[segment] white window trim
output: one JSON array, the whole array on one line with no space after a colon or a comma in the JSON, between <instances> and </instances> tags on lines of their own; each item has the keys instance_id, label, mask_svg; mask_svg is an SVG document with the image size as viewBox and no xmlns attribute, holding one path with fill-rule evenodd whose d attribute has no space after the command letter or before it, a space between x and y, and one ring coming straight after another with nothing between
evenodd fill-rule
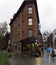
<instances>
[{"instance_id":1,"label":"white window trim","mask_svg":"<svg viewBox=\"0 0 56 65\"><path fill-rule=\"evenodd\" d=\"M28 25L32 25L33 24L32 20L33 22L32 18L29 18L28 21Z\"/></svg>"},{"instance_id":2,"label":"white window trim","mask_svg":"<svg viewBox=\"0 0 56 65\"><path fill-rule=\"evenodd\" d=\"M32 7L28 7L28 14L32 14Z\"/></svg>"}]
</instances>

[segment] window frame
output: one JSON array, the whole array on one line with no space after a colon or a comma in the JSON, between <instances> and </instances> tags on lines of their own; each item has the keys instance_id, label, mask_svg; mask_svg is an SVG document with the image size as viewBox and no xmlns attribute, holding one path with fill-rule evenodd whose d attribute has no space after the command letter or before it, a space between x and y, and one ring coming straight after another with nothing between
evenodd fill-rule
<instances>
[{"instance_id":1,"label":"window frame","mask_svg":"<svg viewBox=\"0 0 56 65\"><path fill-rule=\"evenodd\" d=\"M32 18L28 18L28 23L29 27L31 25L33 25L33 19Z\"/></svg>"},{"instance_id":2,"label":"window frame","mask_svg":"<svg viewBox=\"0 0 56 65\"><path fill-rule=\"evenodd\" d=\"M32 6L29 6L28 9L28 14L32 14L33 9Z\"/></svg>"},{"instance_id":3,"label":"window frame","mask_svg":"<svg viewBox=\"0 0 56 65\"><path fill-rule=\"evenodd\" d=\"M24 19L22 22L22 29L24 29L25 25Z\"/></svg>"},{"instance_id":4,"label":"window frame","mask_svg":"<svg viewBox=\"0 0 56 65\"><path fill-rule=\"evenodd\" d=\"M28 37L31 37L33 34L33 30L32 29L28 29Z\"/></svg>"}]
</instances>

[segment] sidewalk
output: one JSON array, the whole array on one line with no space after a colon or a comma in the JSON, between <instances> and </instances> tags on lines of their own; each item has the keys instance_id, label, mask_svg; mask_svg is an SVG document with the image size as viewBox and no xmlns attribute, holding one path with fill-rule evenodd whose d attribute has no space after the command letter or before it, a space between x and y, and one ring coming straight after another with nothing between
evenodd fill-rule
<instances>
[{"instance_id":1,"label":"sidewalk","mask_svg":"<svg viewBox=\"0 0 56 65\"><path fill-rule=\"evenodd\" d=\"M17 53L11 55L13 56L8 60L10 61L10 65L41 65L41 61L42 57L36 58L38 57L33 57L26 55L21 55Z\"/></svg>"},{"instance_id":2,"label":"sidewalk","mask_svg":"<svg viewBox=\"0 0 56 65\"><path fill-rule=\"evenodd\" d=\"M12 57L9 59L10 63L10 65L18 65L18 59L20 55L15 53L12 53Z\"/></svg>"}]
</instances>

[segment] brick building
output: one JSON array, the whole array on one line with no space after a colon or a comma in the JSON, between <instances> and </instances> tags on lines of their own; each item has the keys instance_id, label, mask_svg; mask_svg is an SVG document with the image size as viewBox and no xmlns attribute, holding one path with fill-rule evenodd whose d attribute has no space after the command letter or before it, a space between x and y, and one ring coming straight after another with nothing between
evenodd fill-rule
<instances>
[{"instance_id":1,"label":"brick building","mask_svg":"<svg viewBox=\"0 0 56 65\"><path fill-rule=\"evenodd\" d=\"M37 8L37 3L36 0L24 0L18 11L17 11L17 13L14 14L13 19L12 18L10 24L11 35L10 36L11 36L11 40L10 41L11 41L11 46L14 51L17 50L20 53L22 52L22 53L25 52L26 53L26 50L27 50L27 52L29 52L29 53L32 51L30 47L34 46L35 44L34 44L36 42L36 39L37 41L41 41L38 39L41 38L41 34L39 29L39 24L40 22L39 22L38 8ZM32 43L34 43L32 44ZM27 46L29 46L27 47ZM27 47L27 48L26 47ZM29 47L29 48L28 47ZM28 49L27 49L28 48ZM31 51L30 50L31 50Z\"/></svg>"}]
</instances>

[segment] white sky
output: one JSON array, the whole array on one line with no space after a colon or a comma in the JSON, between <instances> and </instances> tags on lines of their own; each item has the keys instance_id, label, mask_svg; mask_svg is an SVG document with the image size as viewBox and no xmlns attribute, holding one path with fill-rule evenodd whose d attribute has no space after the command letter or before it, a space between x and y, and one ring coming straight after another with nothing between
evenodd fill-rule
<instances>
[{"instance_id":1,"label":"white sky","mask_svg":"<svg viewBox=\"0 0 56 65\"><path fill-rule=\"evenodd\" d=\"M41 26L41 32L43 32L47 30L48 31L54 31L52 30L56 29L56 0L37 0L38 9L40 22ZM8 25L10 22L11 17L12 18L14 13L16 13L23 1L24 0L0 0L0 23L6 21L7 21Z\"/></svg>"}]
</instances>

